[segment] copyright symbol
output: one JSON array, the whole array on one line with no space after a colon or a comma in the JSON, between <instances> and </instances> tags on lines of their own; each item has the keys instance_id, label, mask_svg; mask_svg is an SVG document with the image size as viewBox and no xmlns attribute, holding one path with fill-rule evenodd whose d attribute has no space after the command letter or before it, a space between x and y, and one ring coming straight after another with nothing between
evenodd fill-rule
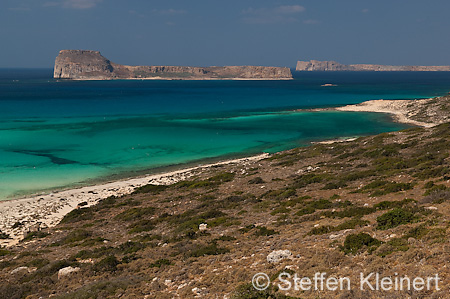
<instances>
[{"instance_id":1,"label":"copyright symbol","mask_svg":"<svg viewBox=\"0 0 450 299\"><path fill-rule=\"evenodd\" d=\"M252 279L252 284L255 289L259 291L261 291L265 290L269 287L270 283L270 279L267 274L263 273L258 273L254 275Z\"/></svg>"}]
</instances>

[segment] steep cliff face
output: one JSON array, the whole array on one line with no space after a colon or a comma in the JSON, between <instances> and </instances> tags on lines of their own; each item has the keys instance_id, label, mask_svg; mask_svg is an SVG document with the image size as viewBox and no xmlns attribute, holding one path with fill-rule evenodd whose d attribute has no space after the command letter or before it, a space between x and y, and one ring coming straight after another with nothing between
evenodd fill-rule
<instances>
[{"instance_id":1,"label":"steep cliff face","mask_svg":"<svg viewBox=\"0 0 450 299\"><path fill-rule=\"evenodd\" d=\"M346 65L338 63L334 61L322 61L313 60L309 61L297 61L296 71L450 71L450 66L397 66L385 65L363 64L356 64Z\"/></svg>"},{"instance_id":2,"label":"steep cliff face","mask_svg":"<svg viewBox=\"0 0 450 299\"><path fill-rule=\"evenodd\" d=\"M110 78L115 77L113 73L114 69L110 61L102 56L99 51L77 50L61 50L55 61L54 74L54 78L75 79L106 77Z\"/></svg>"},{"instance_id":3,"label":"steep cliff face","mask_svg":"<svg viewBox=\"0 0 450 299\"><path fill-rule=\"evenodd\" d=\"M290 68L251 66L201 67L169 66L130 66L113 63L101 55L99 51L75 50L61 50L55 61L54 74L54 78L60 79L97 80L120 79L222 79L292 79Z\"/></svg>"}]
</instances>

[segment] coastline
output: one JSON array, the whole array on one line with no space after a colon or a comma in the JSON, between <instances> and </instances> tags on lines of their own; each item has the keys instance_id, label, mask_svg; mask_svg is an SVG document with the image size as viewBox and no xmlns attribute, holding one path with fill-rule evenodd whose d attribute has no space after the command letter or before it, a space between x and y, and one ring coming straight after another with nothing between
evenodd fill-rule
<instances>
[{"instance_id":1,"label":"coastline","mask_svg":"<svg viewBox=\"0 0 450 299\"><path fill-rule=\"evenodd\" d=\"M176 170L124 179L116 180L106 183L101 183L94 185L64 190L44 195L36 195L23 198L0 201L0 231L10 235L11 239L0 240L0 246L10 246L17 245L27 232L55 226L68 213L82 204L86 207L94 205L103 199L112 196L120 196L130 194L137 188L147 184L158 184L163 185L172 184L200 174L209 168L221 165L239 164L244 165L256 162L268 157L269 153L254 156L229 160ZM395 121L423 127L431 127L439 124L447 120L433 114L434 118L427 114L426 122L413 119L420 112L431 107L441 99L450 101L449 96L417 100L376 100L366 101L358 104L339 107L312 109L305 109L309 111L341 111L386 113L392 115ZM328 144L338 142L349 142L355 139L354 137L342 138L312 142L312 144ZM19 227L11 228L18 222L23 223ZM302 108L296 111L304 111Z\"/></svg>"},{"instance_id":2,"label":"coastline","mask_svg":"<svg viewBox=\"0 0 450 299\"><path fill-rule=\"evenodd\" d=\"M411 100L385 100L381 99L379 100L375 100L367 101L357 104L334 108L334 110L340 111L359 112L367 112L386 113L392 115L394 120L400 123L410 124L422 127L432 127L439 124L433 122L429 123L415 120L410 117L411 109L408 109L410 104L414 103L418 104L419 103L424 104L428 102L433 99Z\"/></svg>"},{"instance_id":3,"label":"coastline","mask_svg":"<svg viewBox=\"0 0 450 299\"><path fill-rule=\"evenodd\" d=\"M293 80L293 78L235 78L191 78L175 77L171 78L163 77L148 77L146 78L78 78L72 79L58 78L54 78L55 80L80 81L102 81L125 80L154 80L175 81L274 81Z\"/></svg>"},{"instance_id":4,"label":"coastline","mask_svg":"<svg viewBox=\"0 0 450 299\"><path fill-rule=\"evenodd\" d=\"M172 184L189 178L199 174L208 169L222 165L228 165L237 164L244 165L256 162L269 157L269 154L265 153L259 155L236 159L229 160L157 174L146 175L139 177L126 179L95 185L61 191L44 195L38 195L25 198L15 199L0 201L0 231L10 235L11 239L0 239L0 246L6 246L7 247L17 245L27 232L36 231L55 226L66 214L75 209L81 204L85 207L91 206L96 204L101 200L113 196L121 196L130 194L137 188L148 184L165 185ZM23 224L12 229L12 227L17 223Z\"/></svg>"}]
</instances>

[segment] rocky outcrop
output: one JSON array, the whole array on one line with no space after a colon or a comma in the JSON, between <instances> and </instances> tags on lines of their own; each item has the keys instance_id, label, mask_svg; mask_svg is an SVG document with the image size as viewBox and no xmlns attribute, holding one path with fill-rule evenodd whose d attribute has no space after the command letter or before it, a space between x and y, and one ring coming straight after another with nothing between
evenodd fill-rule
<instances>
[{"instance_id":1,"label":"rocky outcrop","mask_svg":"<svg viewBox=\"0 0 450 299\"><path fill-rule=\"evenodd\" d=\"M99 51L77 50L62 50L56 58L54 69L54 78L75 78L79 79L88 78L98 78L103 77L110 78L114 78L114 69L110 61L102 56Z\"/></svg>"},{"instance_id":2,"label":"rocky outcrop","mask_svg":"<svg viewBox=\"0 0 450 299\"><path fill-rule=\"evenodd\" d=\"M54 78L59 79L94 80L123 79L186 79L190 80L201 79L292 79L292 75L289 68L275 67L251 66L198 67L174 66L130 66L117 64L110 61L101 55L99 51L79 50L61 50L55 61L54 72Z\"/></svg>"},{"instance_id":3,"label":"rocky outcrop","mask_svg":"<svg viewBox=\"0 0 450 299\"><path fill-rule=\"evenodd\" d=\"M296 71L450 71L450 66L397 66L385 65L363 64L356 64L346 65L333 61L322 61L313 60L309 61L297 61Z\"/></svg>"}]
</instances>

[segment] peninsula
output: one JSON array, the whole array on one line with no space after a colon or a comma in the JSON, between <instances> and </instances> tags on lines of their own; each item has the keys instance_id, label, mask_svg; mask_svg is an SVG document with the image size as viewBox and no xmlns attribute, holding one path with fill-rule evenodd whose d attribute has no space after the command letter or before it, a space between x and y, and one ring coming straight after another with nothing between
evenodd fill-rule
<instances>
[{"instance_id":1,"label":"peninsula","mask_svg":"<svg viewBox=\"0 0 450 299\"><path fill-rule=\"evenodd\" d=\"M117 64L112 62L101 55L99 51L81 50L61 50L55 60L54 73L54 79L93 80L132 79L155 79L178 80L218 80L222 79L249 80L281 80L292 79L292 75L290 69L285 67L245 66L201 67L179 66L132 66Z\"/></svg>"},{"instance_id":2,"label":"peninsula","mask_svg":"<svg viewBox=\"0 0 450 299\"><path fill-rule=\"evenodd\" d=\"M323 61L312 60L308 61L298 61L296 67L296 71L450 71L450 66L398 66L386 65L364 64L353 64L347 65L343 64L333 61Z\"/></svg>"}]
</instances>

